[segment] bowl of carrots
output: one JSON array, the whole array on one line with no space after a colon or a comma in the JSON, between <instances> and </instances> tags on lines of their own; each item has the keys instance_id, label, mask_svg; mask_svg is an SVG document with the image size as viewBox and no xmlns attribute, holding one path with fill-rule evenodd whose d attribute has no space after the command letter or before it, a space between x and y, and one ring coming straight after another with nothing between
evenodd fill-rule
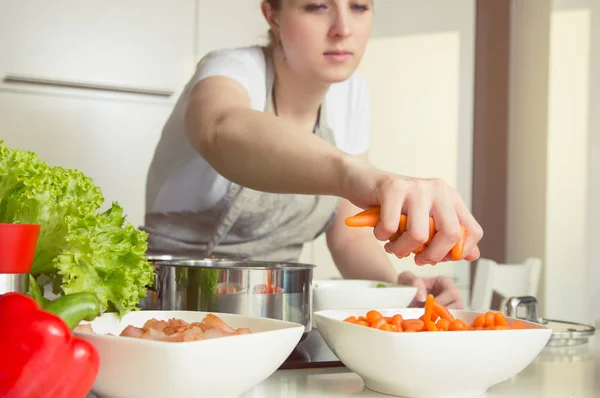
<instances>
[{"instance_id":1,"label":"bowl of carrots","mask_svg":"<svg viewBox=\"0 0 600 398\"><path fill-rule=\"evenodd\" d=\"M551 336L552 330L543 325L519 319L507 317L501 312L481 312L447 309L430 294L425 303L425 308L327 310L315 312L317 327L328 346L343 364L362 378L366 388L380 393L408 398L417 397L440 398L468 398L482 395L492 386L508 379L519 373L529 365L543 349Z\"/></svg>"}]
</instances>

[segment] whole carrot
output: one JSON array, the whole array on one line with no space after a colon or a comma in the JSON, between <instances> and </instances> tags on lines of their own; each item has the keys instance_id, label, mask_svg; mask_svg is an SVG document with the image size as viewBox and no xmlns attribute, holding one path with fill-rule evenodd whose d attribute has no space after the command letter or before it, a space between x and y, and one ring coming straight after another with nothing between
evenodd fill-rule
<instances>
[{"instance_id":1,"label":"whole carrot","mask_svg":"<svg viewBox=\"0 0 600 398\"><path fill-rule=\"evenodd\" d=\"M350 227L375 227L380 221L380 206L374 206L345 219L345 224ZM461 230L462 234L460 239L451 250L451 258L456 261L461 260L463 257L466 230L461 224ZM436 232L434 220L431 216L429 219L429 237L427 242L413 251L414 255L423 251L431 242ZM398 239L402 233L406 232L407 228L407 215L401 214L398 230L390 237L389 241L394 241Z\"/></svg>"}]
</instances>

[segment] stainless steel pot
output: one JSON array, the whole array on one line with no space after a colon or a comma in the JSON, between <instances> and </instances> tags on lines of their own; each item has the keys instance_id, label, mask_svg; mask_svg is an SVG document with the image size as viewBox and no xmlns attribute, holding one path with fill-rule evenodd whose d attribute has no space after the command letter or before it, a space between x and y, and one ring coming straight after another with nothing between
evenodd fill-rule
<instances>
[{"instance_id":1,"label":"stainless steel pot","mask_svg":"<svg viewBox=\"0 0 600 398\"><path fill-rule=\"evenodd\" d=\"M0 294L3 294L11 292L27 293L29 289L29 274L0 274Z\"/></svg>"},{"instance_id":2,"label":"stainless steel pot","mask_svg":"<svg viewBox=\"0 0 600 398\"><path fill-rule=\"evenodd\" d=\"M147 296L139 304L140 308L146 310L185 310L228 313L271 318L299 323L305 326L305 334L311 331L312 315L312 278L314 265L295 263L270 262L209 258L197 259L164 255L160 256L148 257L155 269L155 281L153 286L148 289Z\"/></svg>"}]
</instances>

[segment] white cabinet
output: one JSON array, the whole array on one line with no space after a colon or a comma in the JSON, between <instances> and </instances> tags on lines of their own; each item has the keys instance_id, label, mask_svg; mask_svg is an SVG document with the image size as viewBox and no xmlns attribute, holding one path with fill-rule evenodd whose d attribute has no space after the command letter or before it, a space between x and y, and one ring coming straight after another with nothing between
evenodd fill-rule
<instances>
[{"instance_id":1,"label":"white cabinet","mask_svg":"<svg viewBox=\"0 0 600 398\"><path fill-rule=\"evenodd\" d=\"M109 101L99 101L56 96L46 96L23 93L0 93L0 137L8 146L33 151L50 164L79 169L91 177L104 193L106 207L113 201L118 201L123 207L128 219L136 225L142 225L144 212L146 172L163 125L171 110L170 106Z\"/></svg>"},{"instance_id":2,"label":"white cabinet","mask_svg":"<svg viewBox=\"0 0 600 398\"><path fill-rule=\"evenodd\" d=\"M127 88L177 92L181 89L193 68L195 2L186 0L108 0L99 2L87 0L0 0L0 81L3 88L16 86L5 81L6 77L13 75L39 79L52 79L62 82L114 86ZM47 87L18 84L19 88L43 90Z\"/></svg>"},{"instance_id":3,"label":"white cabinet","mask_svg":"<svg viewBox=\"0 0 600 398\"><path fill-rule=\"evenodd\" d=\"M194 69L195 18L196 2L185 0L166 1L158 0L110 0L99 2L84 0L58 0L50 2L31 0L0 0L0 138L10 146L34 151L48 163L78 169L91 177L104 193L106 206L117 200L124 208L130 222L142 226L144 217L146 173L163 126L171 111L175 101ZM54 80L58 84L50 85L6 82L6 76ZM117 90L107 92L90 89L89 85L109 86ZM164 96L154 97L155 92L165 92ZM66 88L60 84L71 84L75 86ZM151 91L135 94L139 89Z\"/></svg>"}]
</instances>

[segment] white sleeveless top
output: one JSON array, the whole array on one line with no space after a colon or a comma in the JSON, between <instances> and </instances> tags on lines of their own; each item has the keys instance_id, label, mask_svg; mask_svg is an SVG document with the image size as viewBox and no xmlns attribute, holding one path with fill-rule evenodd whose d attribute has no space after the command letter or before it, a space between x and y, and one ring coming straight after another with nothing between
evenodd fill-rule
<instances>
[{"instance_id":1,"label":"white sleeveless top","mask_svg":"<svg viewBox=\"0 0 600 398\"><path fill-rule=\"evenodd\" d=\"M265 108L266 94L266 62L261 47L255 46L214 51L208 54L199 62L195 73L184 89L173 111L165 125L148 173L146 191L146 213L183 212L191 212L200 211L216 205L225 195L232 183L222 176L192 148L184 134L184 116L189 94L195 85L201 80L211 76L222 76L230 78L241 84L248 92L253 109L261 111ZM326 95L327 120L334 136L336 145L339 149L347 153L357 155L365 153L368 149L370 141L370 103L368 91L365 80L356 73L344 82L333 84Z\"/></svg>"}]
</instances>

